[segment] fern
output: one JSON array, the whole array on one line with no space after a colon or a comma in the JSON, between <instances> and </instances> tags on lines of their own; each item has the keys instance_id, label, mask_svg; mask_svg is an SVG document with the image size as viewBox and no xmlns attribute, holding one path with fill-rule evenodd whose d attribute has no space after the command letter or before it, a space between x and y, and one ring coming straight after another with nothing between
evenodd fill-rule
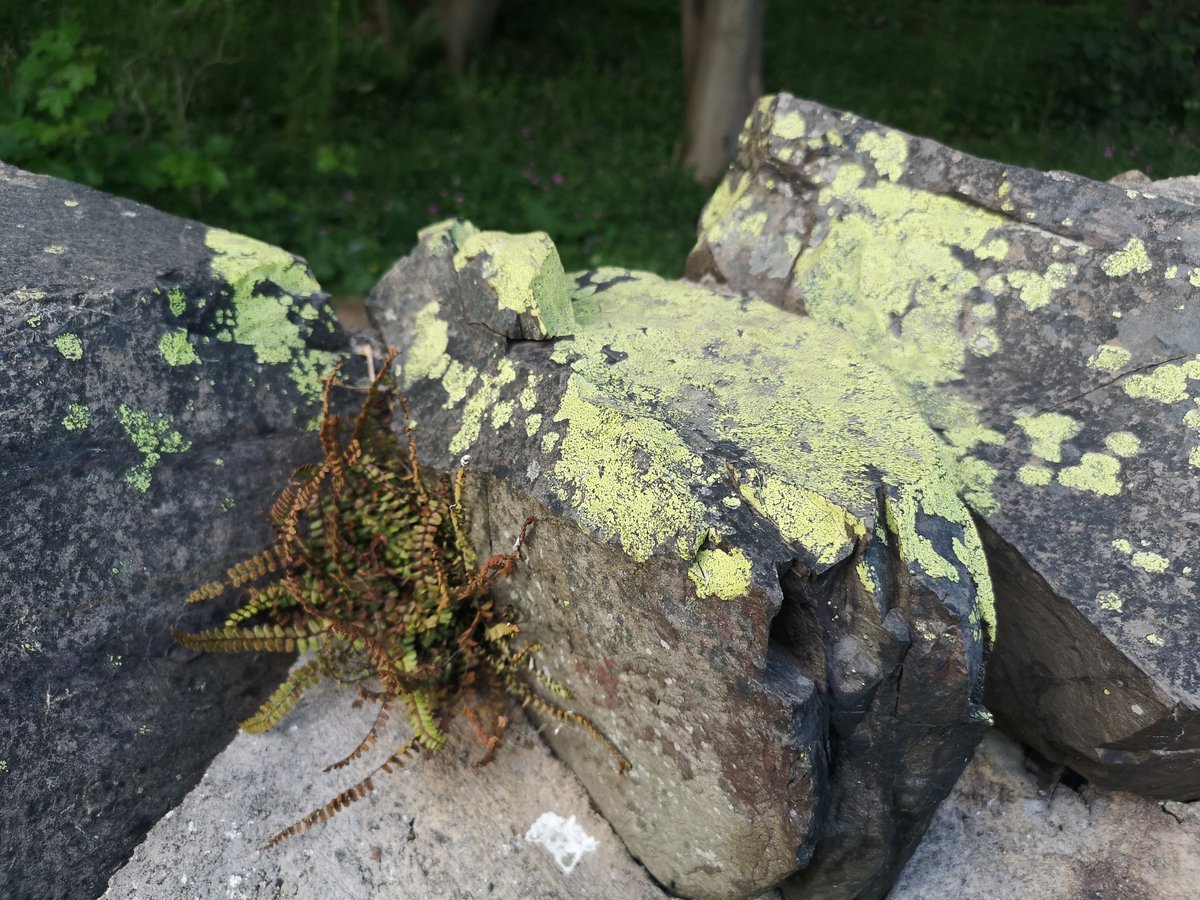
<instances>
[{"instance_id":1,"label":"fern","mask_svg":"<svg viewBox=\"0 0 1200 900\"><path fill-rule=\"evenodd\" d=\"M464 710L485 748L484 765L498 748L507 720L499 715L490 734L464 697L480 687L496 686L546 717L582 728L609 747L623 772L629 764L586 717L532 691L524 672L556 698L571 699L564 687L527 664L540 647L535 644L516 645L521 629L495 604L491 587L517 565L532 518L523 523L513 550L478 563L468 542L463 502L466 468L429 484L418 462L414 429L403 397L397 398L389 373L396 354L393 349L368 387L348 433L332 410L333 390L342 386L333 373L326 381L319 432L323 460L298 468L271 508L276 544L230 568L224 580L204 585L186 598L189 603L215 599L231 589L243 597L221 628L195 633L171 632L177 641L194 650L210 652L266 651L271 652L314 651L316 656L299 667L241 727L253 733L272 729L322 676L358 686L360 697L381 703L373 726L348 755L325 769L338 770L361 758L374 746L394 704L406 711L412 735L364 778L271 838L267 848L308 830L370 793L376 775L391 773L415 752L435 752L447 744L442 722L456 709ZM390 421L397 404L404 419L403 438L393 432Z\"/></svg>"}]
</instances>

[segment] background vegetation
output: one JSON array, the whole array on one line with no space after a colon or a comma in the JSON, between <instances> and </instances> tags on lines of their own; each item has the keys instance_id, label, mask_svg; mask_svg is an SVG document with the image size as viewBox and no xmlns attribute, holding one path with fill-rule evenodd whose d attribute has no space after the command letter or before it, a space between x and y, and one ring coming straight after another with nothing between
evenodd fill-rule
<instances>
[{"instance_id":1,"label":"background vegetation","mask_svg":"<svg viewBox=\"0 0 1200 900\"><path fill-rule=\"evenodd\" d=\"M548 230L570 268L614 263L679 275L707 190L678 166L684 104L678 0L613 0L575 5L553 0L504 0L492 40L462 76L445 66L434 19L416 0L390 0L390 37L379 33L374 0L27 0L0 4L0 160L84 182L187 216L257 236L307 256L321 282L335 295L362 294L394 259L411 249L418 227L457 213L487 228ZM764 73L767 90L788 90L982 155L1022 165L1074 170L1100 179L1136 167L1155 177L1200 173L1200 156L1193 142L1200 124L1200 5L1184 0L808 0L768 4Z\"/></svg>"}]
</instances>

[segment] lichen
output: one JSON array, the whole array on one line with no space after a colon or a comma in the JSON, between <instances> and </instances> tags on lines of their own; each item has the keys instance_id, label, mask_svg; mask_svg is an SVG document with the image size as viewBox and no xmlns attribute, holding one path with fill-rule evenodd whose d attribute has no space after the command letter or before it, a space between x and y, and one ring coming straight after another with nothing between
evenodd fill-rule
<instances>
[{"instance_id":1,"label":"lichen","mask_svg":"<svg viewBox=\"0 0 1200 900\"><path fill-rule=\"evenodd\" d=\"M90 424L90 411L87 405L75 403L68 404L68 414L62 419L62 426L68 430L83 430L88 428Z\"/></svg>"},{"instance_id":2,"label":"lichen","mask_svg":"<svg viewBox=\"0 0 1200 900\"><path fill-rule=\"evenodd\" d=\"M77 361L83 358L83 347L80 339L75 333L64 333L55 338L54 344L60 354L68 360Z\"/></svg>"},{"instance_id":3,"label":"lichen","mask_svg":"<svg viewBox=\"0 0 1200 900\"><path fill-rule=\"evenodd\" d=\"M161 337L158 346L161 355L169 366L179 366L197 364L201 362L189 340L188 331L184 328L178 328L167 332Z\"/></svg>"},{"instance_id":4,"label":"lichen","mask_svg":"<svg viewBox=\"0 0 1200 900\"><path fill-rule=\"evenodd\" d=\"M1165 572L1169 566L1169 559L1159 554L1148 551L1140 551L1133 553L1130 561L1133 566L1147 572L1154 574Z\"/></svg>"},{"instance_id":5,"label":"lichen","mask_svg":"<svg viewBox=\"0 0 1200 900\"><path fill-rule=\"evenodd\" d=\"M171 427L173 423L171 417L165 414L153 418L149 413L134 410L122 403L118 409L118 419L130 440L142 455L142 461L124 475L124 481L142 493L147 493L151 484L153 470L164 454L182 453L190 449L192 443Z\"/></svg>"},{"instance_id":6,"label":"lichen","mask_svg":"<svg viewBox=\"0 0 1200 900\"><path fill-rule=\"evenodd\" d=\"M483 257L482 278L494 293L497 307L528 315L536 322L542 338L556 337L571 330L570 286L553 242L544 232L516 235L500 232L486 231L469 235L454 256L453 263L456 271L461 272L475 260Z\"/></svg>"},{"instance_id":7,"label":"lichen","mask_svg":"<svg viewBox=\"0 0 1200 900\"><path fill-rule=\"evenodd\" d=\"M1072 417L1057 413L1044 413L1035 415L1019 415L1014 421L1027 435L1031 442L1031 452L1036 456L1048 462L1062 462L1062 444L1076 436L1082 428L1081 424Z\"/></svg>"},{"instance_id":8,"label":"lichen","mask_svg":"<svg viewBox=\"0 0 1200 900\"><path fill-rule=\"evenodd\" d=\"M1108 372L1115 372L1125 367L1131 359L1131 353L1123 348L1113 345L1101 345L1087 360L1088 367Z\"/></svg>"},{"instance_id":9,"label":"lichen","mask_svg":"<svg viewBox=\"0 0 1200 900\"><path fill-rule=\"evenodd\" d=\"M859 150L870 155L877 173L893 182L897 181L904 172L904 164L908 157L908 144L903 135L894 131L872 131L863 135L858 142Z\"/></svg>"},{"instance_id":10,"label":"lichen","mask_svg":"<svg viewBox=\"0 0 1200 900\"><path fill-rule=\"evenodd\" d=\"M186 310L187 306L186 298L182 290L178 288L172 288L167 295L167 304L170 311L176 317L183 315Z\"/></svg>"},{"instance_id":11,"label":"lichen","mask_svg":"<svg viewBox=\"0 0 1200 900\"><path fill-rule=\"evenodd\" d=\"M734 548L731 552L720 549L702 549L697 552L694 563L688 570L689 578L695 583L697 596L701 598L714 596L722 600L733 600L743 596L751 580L751 563L740 548Z\"/></svg>"},{"instance_id":12,"label":"lichen","mask_svg":"<svg viewBox=\"0 0 1200 900\"><path fill-rule=\"evenodd\" d=\"M1026 308L1032 311L1045 307L1050 303L1054 292L1065 288L1076 275L1078 271L1077 267L1071 264L1055 262L1050 264L1045 273L1022 270L1015 270L1006 275L1008 283L1018 290L1019 296Z\"/></svg>"},{"instance_id":13,"label":"lichen","mask_svg":"<svg viewBox=\"0 0 1200 900\"><path fill-rule=\"evenodd\" d=\"M310 298L321 290L304 263L283 250L252 238L219 229L208 229L204 243L215 252L210 264L212 273L230 284L232 321L228 323L228 339L254 349L256 363L287 366L291 380L302 397L311 404L320 399L324 375L341 359L341 354L310 348L295 317L302 320L296 298Z\"/></svg>"},{"instance_id":14,"label":"lichen","mask_svg":"<svg viewBox=\"0 0 1200 900\"><path fill-rule=\"evenodd\" d=\"M1144 243L1139 239L1133 236L1122 249L1114 252L1107 256L1102 263L1103 271L1111 277L1123 277L1133 272L1144 273L1150 270L1151 264Z\"/></svg>"},{"instance_id":15,"label":"lichen","mask_svg":"<svg viewBox=\"0 0 1200 900\"><path fill-rule=\"evenodd\" d=\"M1200 379L1200 364L1195 360L1182 364L1166 363L1158 366L1147 374L1136 373L1125 379L1123 385L1124 392L1130 397L1151 399L1164 404L1174 403L1188 398L1188 379Z\"/></svg>"},{"instance_id":16,"label":"lichen","mask_svg":"<svg viewBox=\"0 0 1200 900\"><path fill-rule=\"evenodd\" d=\"M1103 496L1114 496L1120 494L1122 487L1119 477L1121 469L1120 461L1114 457L1104 454L1089 452L1082 455L1079 464L1059 470L1057 478L1061 484L1074 489L1088 491Z\"/></svg>"},{"instance_id":17,"label":"lichen","mask_svg":"<svg viewBox=\"0 0 1200 900\"><path fill-rule=\"evenodd\" d=\"M1024 484L1038 487L1050 484L1053 479L1053 471L1043 466L1033 465L1026 464L1020 467L1018 471L1018 479Z\"/></svg>"},{"instance_id":18,"label":"lichen","mask_svg":"<svg viewBox=\"0 0 1200 900\"><path fill-rule=\"evenodd\" d=\"M1127 431L1119 431L1107 435L1105 439L1105 445L1111 452L1120 457L1129 457L1137 454L1141 448L1141 441L1136 435Z\"/></svg>"}]
</instances>

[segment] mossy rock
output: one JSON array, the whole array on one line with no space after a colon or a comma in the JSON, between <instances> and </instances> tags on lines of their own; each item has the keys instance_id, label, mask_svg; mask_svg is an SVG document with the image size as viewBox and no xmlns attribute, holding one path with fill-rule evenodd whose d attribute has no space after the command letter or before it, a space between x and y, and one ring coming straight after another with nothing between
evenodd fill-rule
<instances>
[{"instance_id":1,"label":"mossy rock","mask_svg":"<svg viewBox=\"0 0 1200 900\"><path fill-rule=\"evenodd\" d=\"M479 234L466 222L427 228L416 250L387 273L367 304L386 342L397 345L423 457L449 470L469 456L474 538L484 555L509 546L526 515L536 516L523 565L497 589L521 610L524 633L544 646L537 663L572 689L577 705L633 764L628 776L618 773L602 745L564 727L547 735L636 857L669 889L690 897L751 897L803 868L813 889L882 896L987 725L981 697L984 647L991 633L990 586L978 534L958 497L953 460L904 394L848 333L758 302L626 270L606 269L565 277L544 235Z\"/></svg>"},{"instance_id":2,"label":"mossy rock","mask_svg":"<svg viewBox=\"0 0 1200 900\"><path fill-rule=\"evenodd\" d=\"M96 896L153 822L178 802L230 737L237 717L253 710L285 672L287 659L196 659L172 643L167 627L185 618L181 600L191 587L271 540L262 512L295 466L319 454L309 427L319 412L316 393L322 372L346 355L345 337L305 263L280 249L65 182L0 165L0 219L5 223L0 268L0 497L4 512L5 549L0 567L0 659L5 684L0 708L0 782L7 803L0 838L0 895L44 898Z\"/></svg>"},{"instance_id":3,"label":"mossy rock","mask_svg":"<svg viewBox=\"0 0 1200 900\"><path fill-rule=\"evenodd\" d=\"M1014 735L1104 787L1181 800L1200 797L1200 608L1196 600L1200 547L1200 318L1195 314L1200 275L1200 226L1194 185L1179 180L1163 185L1103 184L1063 172L1044 173L987 161L812 103L781 95L762 99L742 135L736 163L705 209L687 271L693 279L711 280L852 333L903 386L958 461L963 496L980 518L997 592L1000 633L989 669L988 706Z\"/></svg>"}]
</instances>

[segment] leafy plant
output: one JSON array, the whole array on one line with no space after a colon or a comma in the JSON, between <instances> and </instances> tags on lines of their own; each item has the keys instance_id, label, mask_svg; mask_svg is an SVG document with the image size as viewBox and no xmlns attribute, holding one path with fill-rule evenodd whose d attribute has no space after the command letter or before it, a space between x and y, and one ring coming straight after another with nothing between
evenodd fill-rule
<instances>
[{"instance_id":1,"label":"leafy plant","mask_svg":"<svg viewBox=\"0 0 1200 900\"><path fill-rule=\"evenodd\" d=\"M332 409L332 390L343 386L332 374L326 383L320 430L323 462L299 468L271 511L277 540L271 548L230 568L225 579L201 586L186 598L189 603L209 601L232 589L242 592L242 602L221 628L191 634L172 629L176 641L198 651L312 651L312 658L301 664L241 728L252 733L272 729L321 677L356 686L362 698L380 703L375 723L350 754L325 769L342 769L372 748L392 708L399 707L407 716L412 734L365 777L274 836L268 848L323 821L373 790L375 776L403 766L408 754L442 749L447 741L440 722L458 708L472 721L486 748L483 765L499 745L506 719L498 716L494 733L487 733L467 698L480 690L498 688L544 716L581 727L609 747L623 770L628 764L586 717L534 692L525 674L561 700L571 698L564 687L529 665L538 644L517 642L520 629L496 603L491 586L515 568L532 518L525 521L511 553L495 555L478 565L466 535L462 501L465 467L433 484L427 482L418 461L412 427L404 403L406 440L399 439L390 427L395 395L387 375L396 351L391 352L365 392L362 408L348 430Z\"/></svg>"}]
</instances>

